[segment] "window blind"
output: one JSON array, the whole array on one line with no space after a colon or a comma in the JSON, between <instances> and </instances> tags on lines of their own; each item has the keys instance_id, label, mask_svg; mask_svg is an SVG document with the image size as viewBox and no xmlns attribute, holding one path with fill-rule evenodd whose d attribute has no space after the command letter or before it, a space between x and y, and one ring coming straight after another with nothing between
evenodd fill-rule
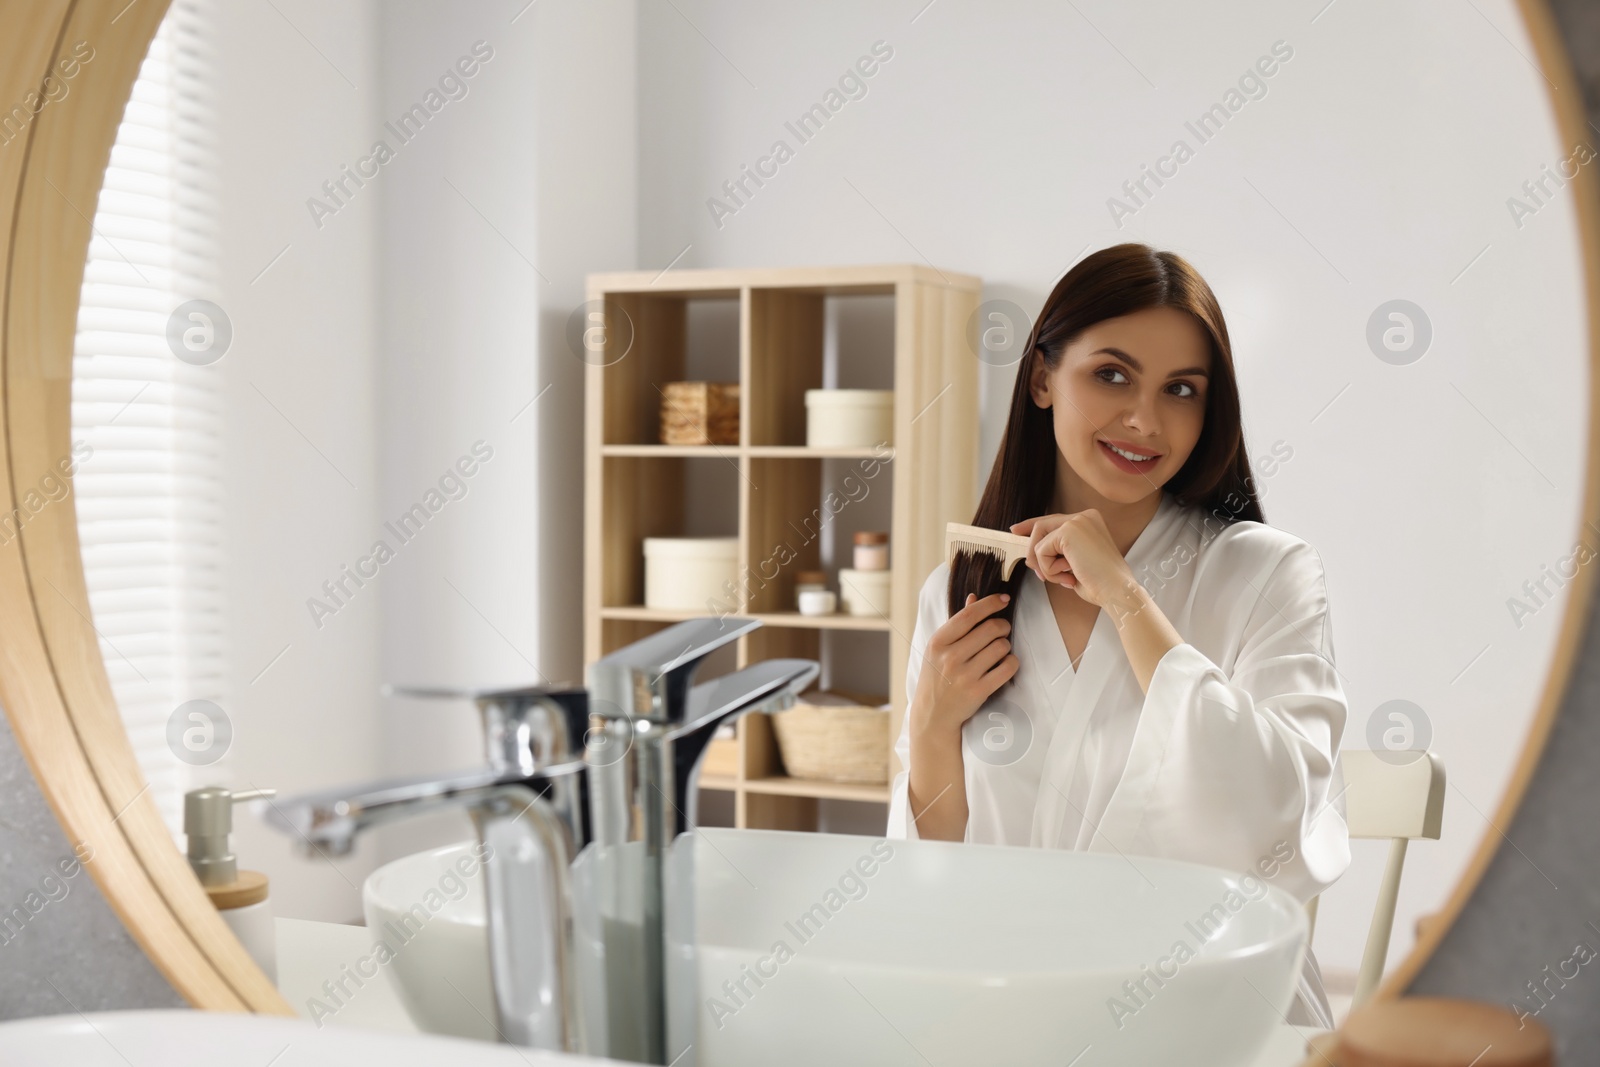
<instances>
[{"instance_id":1,"label":"window blind","mask_svg":"<svg viewBox=\"0 0 1600 1067\"><path fill-rule=\"evenodd\" d=\"M222 555L222 392L218 366L195 366L178 359L167 345L168 320L177 305L194 298L214 299L216 206L214 190L213 54L203 2L177 0L169 10L141 68L117 134L95 214L77 325L72 396L72 440L93 450L74 475L77 519L93 619L113 691L153 798L174 835L181 835L181 796L206 771L181 761L168 746L168 720L186 700L207 699L226 709Z\"/></svg>"}]
</instances>

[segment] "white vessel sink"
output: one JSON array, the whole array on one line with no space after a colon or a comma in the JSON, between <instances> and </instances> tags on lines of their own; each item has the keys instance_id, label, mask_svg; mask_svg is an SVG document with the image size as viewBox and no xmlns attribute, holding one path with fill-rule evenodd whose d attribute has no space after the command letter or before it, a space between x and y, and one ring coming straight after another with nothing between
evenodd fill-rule
<instances>
[{"instance_id":1,"label":"white vessel sink","mask_svg":"<svg viewBox=\"0 0 1600 1067\"><path fill-rule=\"evenodd\" d=\"M822 834L704 828L679 838L669 869L669 970L674 976L670 1046L681 1067L814 1067L818 1064L1044 1064L1145 1065L1163 1062L1248 1066L1281 1028L1296 985L1307 936L1305 912L1292 896L1257 879L1194 864L1118 855ZM473 878L459 900L446 902L390 965L402 998L422 1029L486 1036L483 1021L449 986L465 991L491 1019L481 878ZM471 846L464 844L400 859L373 873L364 892L369 927L377 931L415 904ZM593 925L584 914L587 887L580 890L580 928Z\"/></svg>"},{"instance_id":2,"label":"white vessel sink","mask_svg":"<svg viewBox=\"0 0 1600 1067\"><path fill-rule=\"evenodd\" d=\"M496 1041L495 1013L486 943L483 880L476 862L476 840L410 855L377 868L363 884L363 908L367 929L396 952L387 966L394 990L412 1021L425 1032Z\"/></svg>"},{"instance_id":3,"label":"white vessel sink","mask_svg":"<svg viewBox=\"0 0 1600 1067\"><path fill-rule=\"evenodd\" d=\"M281 1017L172 1010L107 1012L26 1019L0 1024L0 1062L10 1067L121 1067L155 1065L162 1067L211 1067L276 1063L280 1067L348 1067L351 1063L387 1067L575 1067L621 1067L614 1061L418 1034L398 1034L336 1026L320 1027L309 1021Z\"/></svg>"}]
</instances>

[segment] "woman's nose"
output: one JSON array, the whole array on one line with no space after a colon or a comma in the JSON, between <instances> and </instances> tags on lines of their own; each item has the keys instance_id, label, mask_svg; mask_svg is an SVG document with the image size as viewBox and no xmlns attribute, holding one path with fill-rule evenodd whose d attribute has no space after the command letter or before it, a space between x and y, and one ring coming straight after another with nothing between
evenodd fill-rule
<instances>
[{"instance_id":1,"label":"woman's nose","mask_svg":"<svg viewBox=\"0 0 1600 1067\"><path fill-rule=\"evenodd\" d=\"M1155 397L1141 395L1136 398L1130 408L1125 412L1123 421L1125 425L1146 435L1154 435L1159 432L1160 426Z\"/></svg>"}]
</instances>

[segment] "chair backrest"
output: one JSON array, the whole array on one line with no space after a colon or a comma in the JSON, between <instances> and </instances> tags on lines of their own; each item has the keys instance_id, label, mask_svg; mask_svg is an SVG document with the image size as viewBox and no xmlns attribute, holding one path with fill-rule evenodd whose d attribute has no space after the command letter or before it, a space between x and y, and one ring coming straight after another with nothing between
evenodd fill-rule
<instances>
[{"instance_id":1,"label":"chair backrest","mask_svg":"<svg viewBox=\"0 0 1600 1067\"><path fill-rule=\"evenodd\" d=\"M1380 982L1387 955L1407 842L1412 839L1438 839L1441 833L1446 777L1442 759L1431 750L1395 751L1342 750L1339 757L1343 772L1347 825L1352 839L1387 839L1392 842L1372 917L1351 1007L1365 1002ZM1316 897L1306 906L1314 927L1317 905Z\"/></svg>"},{"instance_id":2,"label":"chair backrest","mask_svg":"<svg viewBox=\"0 0 1600 1067\"><path fill-rule=\"evenodd\" d=\"M1432 751L1416 750L1411 752L1354 750L1343 750L1340 755L1345 784L1346 820L1352 839L1440 839L1446 779L1442 758Z\"/></svg>"}]
</instances>

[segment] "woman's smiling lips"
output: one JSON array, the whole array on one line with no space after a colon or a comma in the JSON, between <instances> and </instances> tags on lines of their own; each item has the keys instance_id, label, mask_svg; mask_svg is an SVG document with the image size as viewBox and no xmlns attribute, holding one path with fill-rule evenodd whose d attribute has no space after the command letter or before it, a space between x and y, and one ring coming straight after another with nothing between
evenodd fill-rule
<instances>
[{"instance_id":1,"label":"woman's smiling lips","mask_svg":"<svg viewBox=\"0 0 1600 1067\"><path fill-rule=\"evenodd\" d=\"M1098 438L1096 442L1102 452L1116 467L1125 472L1133 474L1145 474L1158 464L1162 455L1147 448L1119 441L1111 442ZM1148 457L1141 460L1130 459L1116 450L1138 456Z\"/></svg>"}]
</instances>

